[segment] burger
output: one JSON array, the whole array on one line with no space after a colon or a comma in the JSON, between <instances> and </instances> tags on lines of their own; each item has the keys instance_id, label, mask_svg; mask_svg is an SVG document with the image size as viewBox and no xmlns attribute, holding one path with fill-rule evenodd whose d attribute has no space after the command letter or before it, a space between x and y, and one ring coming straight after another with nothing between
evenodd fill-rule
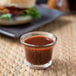
<instances>
[{"instance_id":1,"label":"burger","mask_svg":"<svg viewBox=\"0 0 76 76\"><path fill-rule=\"evenodd\" d=\"M10 20L11 23L14 24L12 20L16 21L16 22L18 21L18 22L22 20L24 23L31 22L34 17L34 19L39 19L41 16L37 8L35 7L36 0L0 0L0 23L1 23L1 21L3 21L4 19L5 23L6 23L6 21L9 21ZM23 20L24 20L24 21Z\"/></svg>"}]
</instances>

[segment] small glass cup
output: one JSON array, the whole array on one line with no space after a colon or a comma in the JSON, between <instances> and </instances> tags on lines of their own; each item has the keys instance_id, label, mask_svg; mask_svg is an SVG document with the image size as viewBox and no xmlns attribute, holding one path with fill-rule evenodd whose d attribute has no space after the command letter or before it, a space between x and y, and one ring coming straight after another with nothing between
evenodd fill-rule
<instances>
[{"instance_id":1,"label":"small glass cup","mask_svg":"<svg viewBox=\"0 0 76 76\"><path fill-rule=\"evenodd\" d=\"M37 32L32 32L22 35L20 39L21 43L23 44L25 49L25 53L26 65L30 66L31 68L38 69L44 69L49 67L50 65L51 67L52 61L52 56L53 48L57 41L57 37L51 33L46 32L36 31ZM25 40L33 37L38 37L36 36L40 36L43 37L41 36L49 38L54 41L50 43L45 45L40 45L30 44L26 42L25 41Z\"/></svg>"}]
</instances>

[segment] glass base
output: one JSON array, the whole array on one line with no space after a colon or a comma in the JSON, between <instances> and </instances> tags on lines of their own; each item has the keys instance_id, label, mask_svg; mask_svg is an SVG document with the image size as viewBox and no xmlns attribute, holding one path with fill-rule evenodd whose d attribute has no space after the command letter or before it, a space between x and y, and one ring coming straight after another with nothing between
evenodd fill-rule
<instances>
[{"instance_id":1,"label":"glass base","mask_svg":"<svg viewBox=\"0 0 76 76\"><path fill-rule=\"evenodd\" d=\"M51 66L52 64L52 60L47 63L42 65L36 65L32 64L27 61L25 62L27 66L31 67L29 68L38 69L45 69Z\"/></svg>"}]
</instances>

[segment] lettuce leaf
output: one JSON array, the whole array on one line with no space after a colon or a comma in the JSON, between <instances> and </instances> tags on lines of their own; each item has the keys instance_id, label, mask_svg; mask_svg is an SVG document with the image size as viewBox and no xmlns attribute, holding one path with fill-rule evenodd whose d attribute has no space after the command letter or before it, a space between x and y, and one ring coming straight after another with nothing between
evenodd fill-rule
<instances>
[{"instance_id":1,"label":"lettuce leaf","mask_svg":"<svg viewBox=\"0 0 76 76\"><path fill-rule=\"evenodd\" d=\"M12 15L9 13L7 14L0 15L0 19L7 19L8 20L12 18Z\"/></svg>"},{"instance_id":2,"label":"lettuce leaf","mask_svg":"<svg viewBox=\"0 0 76 76\"><path fill-rule=\"evenodd\" d=\"M41 14L39 13L37 8L35 7L25 10L25 12L27 15L31 15L32 17L36 19L41 18Z\"/></svg>"}]
</instances>

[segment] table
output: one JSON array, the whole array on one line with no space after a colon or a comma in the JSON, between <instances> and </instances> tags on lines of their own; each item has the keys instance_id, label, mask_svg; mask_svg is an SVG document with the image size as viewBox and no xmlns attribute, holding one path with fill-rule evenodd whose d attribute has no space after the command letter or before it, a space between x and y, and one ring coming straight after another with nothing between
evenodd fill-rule
<instances>
[{"instance_id":1,"label":"table","mask_svg":"<svg viewBox=\"0 0 76 76\"><path fill-rule=\"evenodd\" d=\"M37 70L31 69L27 66L25 64L25 56L23 47L19 42L19 40L6 37L7 36L0 35L0 76L76 76L76 15L68 15L63 17L62 17L53 22L46 25L35 30L33 31L46 31L52 33L53 33L58 36L58 41L56 47L54 48L53 55L53 63L51 67L45 70Z\"/></svg>"}]
</instances>

